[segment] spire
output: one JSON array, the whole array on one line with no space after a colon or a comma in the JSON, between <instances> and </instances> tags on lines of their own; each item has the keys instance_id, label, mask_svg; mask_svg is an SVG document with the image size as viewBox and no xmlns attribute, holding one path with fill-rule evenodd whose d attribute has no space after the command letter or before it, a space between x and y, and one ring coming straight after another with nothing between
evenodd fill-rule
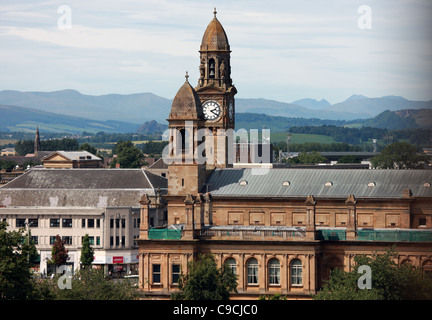
<instances>
[{"instance_id":1,"label":"spire","mask_svg":"<svg viewBox=\"0 0 432 320\"><path fill-rule=\"evenodd\" d=\"M188 72L187 70L185 76L186 82L188 82L189 74L188 76Z\"/></svg>"},{"instance_id":2,"label":"spire","mask_svg":"<svg viewBox=\"0 0 432 320\"><path fill-rule=\"evenodd\" d=\"M215 7L213 12L214 14L214 18L216 18L217 12Z\"/></svg>"},{"instance_id":3,"label":"spire","mask_svg":"<svg viewBox=\"0 0 432 320\"><path fill-rule=\"evenodd\" d=\"M41 150L40 136L39 134L38 125L37 127L35 141L34 149L34 153L37 154L39 150L40 152Z\"/></svg>"}]
</instances>

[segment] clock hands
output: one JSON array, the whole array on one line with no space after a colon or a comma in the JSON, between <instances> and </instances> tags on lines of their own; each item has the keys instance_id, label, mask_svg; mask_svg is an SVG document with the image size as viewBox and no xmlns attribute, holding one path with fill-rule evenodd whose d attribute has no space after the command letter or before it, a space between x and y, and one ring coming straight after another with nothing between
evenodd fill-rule
<instances>
[{"instance_id":1,"label":"clock hands","mask_svg":"<svg viewBox=\"0 0 432 320\"><path fill-rule=\"evenodd\" d=\"M214 114L216 116L218 116L219 112L217 111L217 107L210 110L210 112Z\"/></svg>"}]
</instances>

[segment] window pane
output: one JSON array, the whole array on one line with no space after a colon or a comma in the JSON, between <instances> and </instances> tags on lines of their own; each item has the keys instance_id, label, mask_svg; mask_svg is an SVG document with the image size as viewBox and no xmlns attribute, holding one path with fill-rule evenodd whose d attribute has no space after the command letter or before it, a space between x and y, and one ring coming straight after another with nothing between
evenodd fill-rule
<instances>
[{"instance_id":1,"label":"window pane","mask_svg":"<svg viewBox=\"0 0 432 320\"><path fill-rule=\"evenodd\" d=\"M179 279L180 275L180 265L172 265L172 283L174 284L178 284Z\"/></svg>"},{"instance_id":2,"label":"window pane","mask_svg":"<svg viewBox=\"0 0 432 320\"><path fill-rule=\"evenodd\" d=\"M50 227L60 227L60 219L50 219Z\"/></svg>"},{"instance_id":3,"label":"window pane","mask_svg":"<svg viewBox=\"0 0 432 320\"><path fill-rule=\"evenodd\" d=\"M38 219L36 218L33 218L29 219L29 227L33 228L37 228L38 226Z\"/></svg>"},{"instance_id":4,"label":"window pane","mask_svg":"<svg viewBox=\"0 0 432 320\"><path fill-rule=\"evenodd\" d=\"M72 226L72 219L62 219L62 227L65 228L71 228Z\"/></svg>"},{"instance_id":5,"label":"window pane","mask_svg":"<svg viewBox=\"0 0 432 320\"><path fill-rule=\"evenodd\" d=\"M87 222L87 227L90 228L94 228L95 224L94 223L94 219L88 219Z\"/></svg>"},{"instance_id":6,"label":"window pane","mask_svg":"<svg viewBox=\"0 0 432 320\"><path fill-rule=\"evenodd\" d=\"M280 264L278 260L276 259L271 259L269 263L269 283L272 284L280 284Z\"/></svg>"},{"instance_id":7,"label":"window pane","mask_svg":"<svg viewBox=\"0 0 432 320\"><path fill-rule=\"evenodd\" d=\"M26 227L26 219L17 218L16 221L16 226L17 228Z\"/></svg>"},{"instance_id":8,"label":"window pane","mask_svg":"<svg viewBox=\"0 0 432 320\"><path fill-rule=\"evenodd\" d=\"M230 258L226 260L226 266L227 264L228 268L230 268L233 273L233 274L237 275L237 267L236 260L234 258Z\"/></svg>"},{"instance_id":9,"label":"window pane","mask_svg":"<svg viewBox=\"0 0 432 320\"><path fill-rule=\"evenodd\" d=\"M294 260L291 264L291 281L292 285L302 285L302 264L300 260Z\"/></svg>"},{"instance_id":10,"label":"window pane","mask_svg":"<svg viewBox=\"0 0 432 320\"><path fill-rule=\"evenodd\" d=\"M153 264L153 283L160 283L161 281L161 276L160 265L158 264Z\"/></svg>"},{"instance_id":11,"label":"window pane","mask_svg":"<svg viewBox=\"0 0 432 320\"><path fill-rule=\"evenodd\" d=\"M250 259L247 265L248 283L249 284L258 284L258 264L257 260L253 258L254 259Z\"/></svg>"}]
</instances>

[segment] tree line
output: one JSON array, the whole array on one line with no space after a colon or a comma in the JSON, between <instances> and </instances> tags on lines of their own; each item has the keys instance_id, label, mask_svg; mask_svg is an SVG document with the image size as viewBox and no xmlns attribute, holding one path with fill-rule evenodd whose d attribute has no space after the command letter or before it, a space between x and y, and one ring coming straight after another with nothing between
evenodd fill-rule
<instances>
[{"instance_id":1,"label":"tree line","mask_svg":"<svg viewBox=\"0 0 432 320\"><path fill-rule=\"evenodd\" d=\"M330 136L336 141L353 145L360 145L372 139L384 140L386 144L400 140L408 140L408 142L418 147L424 147L431 146L432 129L415 128L399 130L393 130L371 127L352 128L330 125L324 125L322 126L301 126L291 127L289 130L290 133L295 133L314 134Z\"/></svg>"}]
</instances>

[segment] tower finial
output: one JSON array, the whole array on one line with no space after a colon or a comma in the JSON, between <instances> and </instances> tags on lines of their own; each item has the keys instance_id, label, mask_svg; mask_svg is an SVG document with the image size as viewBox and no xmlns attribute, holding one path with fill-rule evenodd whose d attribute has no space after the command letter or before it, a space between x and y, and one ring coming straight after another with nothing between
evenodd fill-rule
<instances>
[{"instance_id":1,"label":"tower finial","mask_svg":"<svg viewBox=\"0 0 432 320\"><path fill-rule=\"evenodd\" d=\"M216 8L215 7L213 12L214 14L214 18L216 18L216 14L217 14Z\"/></svg>"},{"instance_id":2,"label":"tower finial","mask_svg":"<svg viewBox=\"0 0 432 320\"><path fill-rule=\"evenodd\" d=\"M186 82L188 82L189 74L188 76L188 72L187 70L185 76Z\"/></svg>"}]
</instances>

